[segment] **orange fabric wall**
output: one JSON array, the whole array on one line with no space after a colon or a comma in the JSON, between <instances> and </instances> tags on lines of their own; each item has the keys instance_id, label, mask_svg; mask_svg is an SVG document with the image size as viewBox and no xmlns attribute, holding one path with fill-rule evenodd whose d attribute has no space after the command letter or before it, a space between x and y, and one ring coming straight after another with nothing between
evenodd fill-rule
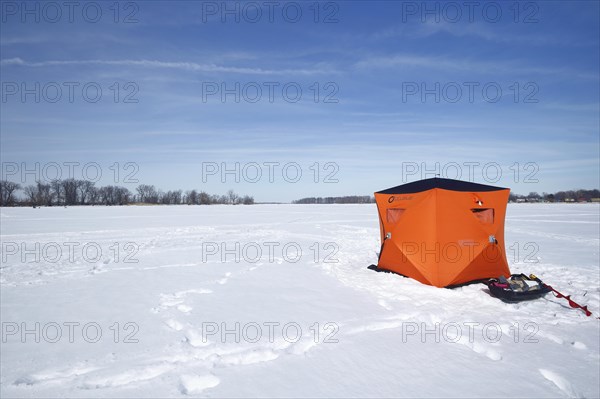
<instances>
[{"instance_id":1,"label":"orange fabric wall","mask_svg":"<svg viewBox=\"0 0 600 399\"><path fill-rule=\"evenodd\" d=\"M385 241L379 261L378 266L418 280L423 283L441 287L510 274L505 254L504 239L504 222L509 189L481 192L462 192L435 188L430 190L412 194L375 194L380 220L382 241L387 233L391 233L391 238ZM388 210L393 208L405 209L397 221L388 222ZM493 223L486 223L492 217L490 212L484 217L474 214L472 209L493 209ZM490 243L490 236L494 236L498 243Z\"/></svg>"}]
</instances>

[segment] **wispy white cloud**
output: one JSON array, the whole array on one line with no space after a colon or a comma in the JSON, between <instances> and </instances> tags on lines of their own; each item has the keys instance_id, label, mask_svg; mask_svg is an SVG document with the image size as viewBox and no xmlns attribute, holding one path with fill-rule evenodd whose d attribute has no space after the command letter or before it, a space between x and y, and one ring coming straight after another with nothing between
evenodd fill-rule
<instances>
[{"instance_id":1,"label":"wispy white cloud","mask_svg":"<svg viewBox=\"0 0 600 399\"><path fill-rule=\"evenodd\" d=\"M45 43L51 40L48 36L22 36L20 37L4 37L0 38L0 45L4 46L7 45L36 44Z\"/></svg>"},{"instance_id":2,"label":"wispy white cloud","mask_svg":"<svg viewBox=\"0 0 600 399\"><path fill-rule=\"evenodd\" d=\"M500 43L524 44L528 45L545 46L567 45L571 47L576 46L597 46L598 42L597 38L589 38L585 40L577 39L563 35L558 35L546 32L542 33L527 31L526 34L513 31L511 26L504 27L494 24L480 22L460 23L454 23L447 21L438 21L429 20L425 22L418 22L411 24L394 25L372 33L369 37L375 40L381 40L392 39L400 37L407 38L428 38L437 34L444 34L459 38L470 37ZM534 24L529 25L533 27L538 26Z\"/></svg>"},{"instance_id":3,"label":"wispy white cloud","mask_svg":"<svg viewBox=\"0 0 600 399\"><path fill-rule=\"evenodd\" d=\"M398 55L374 56L367 56L355 63L354 67L358 69L367 69L409 67L426 68L441 70L450 70L482 74L489 73L503 73L515 75L521 75L525 74L536 75L540 74L547 75L556 75L573 77L581 79L599 80L600 76L596 73L591 73L583 72L567 68L559 68L541 67L526 65L522 65L513 61L485 61L485 62L462 59L458 59L445 56L425 56L410 54L396 54Z\"/></svg>"},{"instance_id":4,"label":"wispy white cloud","mask_svg":"<svg viewBox=\"0 0 600 399\"><path fill-rule=\"evenodd\" d=\"M7 46L30 45L36 45L52 43L64 45L65 44L88 44L93 40L96 44L102 41L126 45L131 45L135 43L133 39L127 37L104 33L97 33L92 34L84 32L80 32L76 35L59 34L49 35L48 34L42 35L5 36L0 38L0 46Z\"/></svg>"},{"instance_id":5,"label":"wispy white cloud","mask_svg":"<svg viewBox=\"0 0 600 399\"><path fill-rule=\"evenodd\" d=\"M553 103L545 103L540 106L550 109L568 111L591 112L596 111L600 111L600 103L585 103L581 104L569 103L551 102Z\"/></svg>"},{"instance_id":6,"label":"wispy white cloud","mask_svg":"<svg viewBox=\"0 0 600 399\"><path fill-rule=\"evenodd\" d=\"M34 62L26 61L18 57L14 58L0 60L0 65L5 66L21 66L38 68L41 67L64 66L79 66L83 65L100 66L124 66L146 68L162 68L196 72L219 73L252 74L250 75L272 75L293 74L308 75L328 73L332 73L332 70L316 69L267 69L251 67L223 66L209 63L205 64L193 62L177 62L153 60L141 59L143 60L103 60L99 59L89 60L50 60Z\"/></svg>"}]
</instances>

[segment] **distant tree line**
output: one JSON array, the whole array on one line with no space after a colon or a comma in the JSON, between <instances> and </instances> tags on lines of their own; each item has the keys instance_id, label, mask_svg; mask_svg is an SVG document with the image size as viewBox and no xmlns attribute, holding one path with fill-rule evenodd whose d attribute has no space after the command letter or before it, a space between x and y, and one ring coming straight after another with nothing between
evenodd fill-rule
<instances>
[{"instance_id":1,"label":"distant tree line","mask_svg":"<svg viewBox=\"0 0 600 399\"><path fill-rule=\"evenodd\" d=\"M590 190L585 190L581 189L579 190L559 191L555 193L548 193L544 192L540 194L536 192L531 192L527 195L511 193L509 197L509 202L583 202L600 201L600 190L596 189ZM371 203L375 202L374 196L343 196L341 197L308 197L293 201L294 204L340 204L363 203Z\"/></svg>"},{"instance_id":2,"label":"distant tree line","mask_svg":"<svg viewBox=\"0 0 600 399\"><path fill-rule=\"evenodd\" d=\"M511 193L509 197L509 202L590 202L594 199L596 201L600 200L600 190L596 189L590 190L578 189L580 190L559 191L555 193L548 193L544 192L540 194L536 192L531 192L527 195L515 194Z\"/></svg>"},{"instance_id":3,"label":"distant tree line","mask_svg":"<svg viewBox=\"0 0 600 399\"><path fill-rule=\"evenodd\" d=\"M308 197L293 201L294 204L358 204L371 203L375 202L374 197L370 196L342 196L340 197Z\"/></svg>"},{"instance_id":4,"label":"distant tree line","mask_svg":"<svg viewBox=\"0 0 600 399\"><path fill-rule=\"evenodd\" d=\"M38 181L34 184L23 187L18 183L0 179L0 206L59 206L82 205L125 205L137 203L152 204L178 204L199 205L222 204L240 204L249 205L254 204L254 198L248 195L242 196L236 194L233 190L229 190L226 195L212 195L203 191L191 190L184 193L181 189L164 192L152 185L141 184L136 188L135 193L124 187L111 185L96 187L94 182L87 180L72 179L54 180L49 183ZM22 192L23 196L18 196L17 192Z\"/></svg>"},{"instance_id":5,"label":"distant tree line","mask_svg":"<svg viewBox=\"0 0 600 399\"><path fill-rule=\"evenodd\" d=\"M240 204L249 205L254 204L254 197L247 195L241 196L230 190L224 195L212 195L203 191L191 190L184 192L180 190L171 190L164 192L152 185L140 184L133 193L125 187L111 185L96 187L93 181L72 179L54 180L49 183L38 181L34 184L23 187L18 183L0 179L0 206L58 206L81 205L125 205L137 203L152 204L177 204L200 205L223 204ZM583 202L600 201L600 190L596 189L590 190L579 190L559 191L555 193L544 193L531 192L525 195L511 193L509 198L510 202ZM293 201L294 204L362 204L375 202L374 197L370 196L341 196L337 197L308 197ZM16 195L22 191L22 196Z\"/></svg>"}]
</instances>

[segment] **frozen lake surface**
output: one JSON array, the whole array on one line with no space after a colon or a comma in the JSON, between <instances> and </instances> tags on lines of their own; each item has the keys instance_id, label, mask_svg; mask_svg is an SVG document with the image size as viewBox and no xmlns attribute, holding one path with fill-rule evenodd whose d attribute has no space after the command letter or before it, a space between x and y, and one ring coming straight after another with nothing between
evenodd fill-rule
<instances>
[{"instance_id":1,"label":"frozen lake surface","mask_svg":"<svg viewBox=\"0 0 600 399\"><path fill-rule=\"evenodd\" d=\"M596 204L509 204L506 223L507 256L512 273L533 273L594 312L591 318L551 295L531 302L510 305L488 295L485 285L475 284L455 289L434 288L394 274L373 272L366 267L378 261L379 227L375 204L361 205L152 206L43 208L0 208L2 259L0 279L2 327L0 397L17 397L305 397L600 397L600 350L600 207Z\"/></svg>"}]
</instances>

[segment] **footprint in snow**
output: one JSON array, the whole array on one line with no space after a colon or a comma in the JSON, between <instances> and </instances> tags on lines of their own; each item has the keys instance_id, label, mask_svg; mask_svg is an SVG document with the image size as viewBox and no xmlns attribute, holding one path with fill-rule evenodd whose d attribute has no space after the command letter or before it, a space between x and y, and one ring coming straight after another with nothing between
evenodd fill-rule
<instances>
[{"instance_id":1,"label":"footprint in snow","mask_svg":"<svg viewBox=\"0 0 600 399\"><path fill-rule=\"evenodd\" d=\"M218 279L218 284L219 284L223 285L227 283L228 280L232 273L230 272L228 272L224 275L226 276L219 280Z\"/></svg>"},{"instance_id":2,"label":"footprint in snow","mask_svg":"<svg viewBox=\"0 0 600 399\"><path fill-rule=\"evenodd\" d=\"M287 353L295 355L303 355L305 354L318 344L312 336L303 336L300 340L296 342L290 347L286 351Z\"/></svg>"},{"instance_id":3,"label":"footprint in snow","mask_svg":"<svg viewBox=\"0 0 600 399\"><path fill-rule=\"evenodd\" d=\"M34 385L42 383L60 381L81 376L100 369L101 368L88 365L87 362L77 364L76 366L69 368L60 370L52 370L52 369L36 373L20 377L14 383L14 385Z\"/></svg>"},{"instance_id":4,"label":"footprint in snow","mask_svg":"<svg viewBox=\"0 0 600 399\"><path fill-rule=\"evenodd\" d=\"M169 319L165 321L165 324L172 329L176 331L179 331L183 329L183 324L174 319Z\"/></svg>"},{"instance_id":5,"label":"footprint in snow","mask_svg":"<svg viewBox=\"0 0 600 399\"><path fill-rule=\"evenodd\" d=\"M184 304L181 304L177 306L177 310L178 310L183 313L188 313L192 311L193 309L192 307Z\"/></svg>"},{"instance_id":6,"label":"footprint in snow","mask_svg":"<svg viewBox=\"0 0 600 399\"><path fill-rule=\"evenodd\" d=\"M387 301L383 299L379 299L378 302L379 305L387 310L392 310L392 308Z\"/></svg>"},{"instance_id":7,"label":"footprint in snow","mask_svg":"<svg viewBox=\"0 0 600 399\"><path fill-rule=\"evenodd\" d=\"M575 348L580 350L584 350L588 348L587 347L584 343L576 341L572 342L571 341L571 345Z\"/></svg>"},{"instance_id":8,"label":"footprint in snow","mask_svg":"<svg viewBox=\"0 0 600 399\"><path fill-rule=\"evenodd\" d=\"M155 365L144 366L133 368L129 368L118 371L115 373L113 369L108 370L108 373L99 373L95 376L86 378L83 382L80 388L85 389L94 389L125 386L132 384L150 380L160 376L174 369L176 366L169 364L157 364Z\"/></svg>"},{"instance_id":9,"label":"footprint in snow","mask_svg":"<svg viewBox=\"0 0 600 399\"><path fill-rule=\"evenodd\" d=\"M165 310L172 307L176 307L180 311L184 313L189 313L192 309L191 307L185 304L185 299L188 295L193 294L209 294L214 291L207 289L189 289L191 290L180 291L173 294L160 294L160 299L159 306L151 309L151 313L160 313L161 310Z\"/></svg>"},{"instance_id":10,"label":"footprint in snow","mask_svg":"<svg viewBox=\"0 0 600 399\"><path fill-rule=\"evenodd\" d=\"M549 333L541 331L538 331L537 334L541 337L545 338L560 345L564 344L564 340L561 338Z\"/></svg>"},{"instance_id":11,"label":"footprint in snow","mask_svg":"<svg viewBox=\"0 0 600 399\"><path fill-rule=\"evenodd\" d=\"M483 344L475 341L471 342L469 338L463 336L456 342L463 345L467 347L476 353L483 355L494 361L502 360L502 356L500 352L494 349L489 347L489 345Z\"/></svg>"},{"instance_id":12,"label":"footprint in snow","mask_svg":"<svg viewBox=\"0 0 600 399\"><path fill-rule=\"evenodd\" d=\"M193 394L197 394L207 389L215 387L219 385L220 381L217 377L211 374L210 374L200 376L196 375L182 375L180 378L180 390L182 394L188 395Z\"/></svg>"},{"instance_id":13,"label":"footprint in snow","mask_svg":"<svg viewBox=\"0 0 600 399\"><path fill-rule=\"evenodd\" d=\"M220 360L220 364L231 366L247 365L271 361L277 359L280 353L269 348L255 348L238 353L234 353L227 355L222 355L219 360Z\"/></svg>"},{"instance_id":14,"label":"footprint in snow","mask_svg":"<svg viewBox=\"0 0 600 399\"><path fill-rule=\"evenodd\" d=\"M400 320L395 321L379 321L352 328L347 331L348 334L356 334L365 332L370 331L377 331L389 329L393 329L400 328L404 324Z\"/></svg>"},{"instance_id":15,"label":"footprint in snow","mask_svg":"<svg viewBox=\"0 0 600 399\"><path fill-rule=\"evenodd\" d=\"M569 397L577 398L578 397L582 397L574 389L571 383L567 379L560 375L550 370L546 369L538 369L544 378L551 382Z\"/></svg>"},{"instance_id":16,"label":"footprint in snow","mask_svg":"<svg viewBox=\"0 0 600 399\"><path fill-rule=\"evenodd\" d=\"M182 304L184 301L183 299L169 294L161 294L160 307L164 309Z\"/></svg>"},{"instance_id":17,"label":"footprint in snow","mask_svg":"<svg viewBox=\"0 0 600 399\"><path fill-rule=\"evenodd\" d=\"M186 331L185 335L185 339L189 344L190 345L194 347L204 347L210 345L210 343L208 340L195 330L190 329Z\"/></svg>"}]
</instances>

